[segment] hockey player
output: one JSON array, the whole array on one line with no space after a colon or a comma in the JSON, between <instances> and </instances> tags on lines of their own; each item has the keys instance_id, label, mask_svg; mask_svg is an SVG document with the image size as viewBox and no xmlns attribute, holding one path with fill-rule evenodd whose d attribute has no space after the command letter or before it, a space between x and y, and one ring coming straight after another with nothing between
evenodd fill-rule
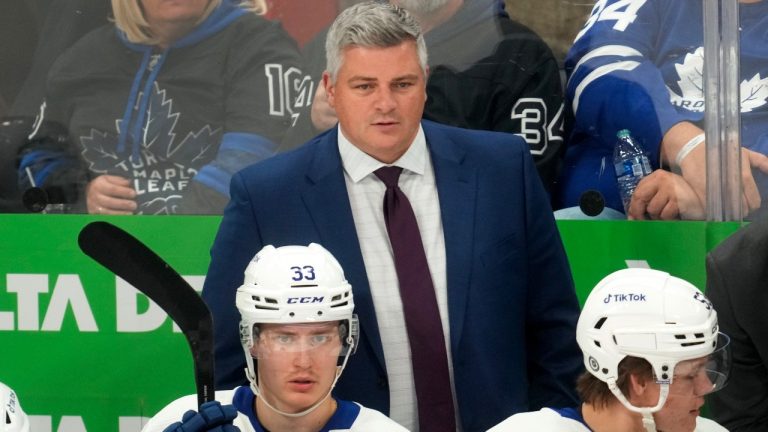
<instances>
[{"instance_id":1,"label":"hockey player","mask_svg":"<svg viewBox=\"0 0 768 432\"><path fill-rule=\"evenodd\" d=\"M321 246L313 243L307 246L264 247L246 268L244 284L236 292L236 304L241 316L240 332L247 364L246 375L251 385L215 393L217 402L204 404L200 414L189 410L183 417L183 422L171 424L181 418L184 412L194 407L196 399L193 394L176 400L162 410L144 427L143 432L166 431L234 431L233 425L243 432L282 431L404 431L404 428L380 413L355 403L334 398L331 393L349 358L356 348L358 337L357 317L353 313L354 304L352 290L335 258Z\"/></svg>"},{"instance_id":2,"label":"hockey player","mask_svg":"<svg viewBox=\"0 0 768 432\"><path fill-rule=\"evenodd\" d=\"M718 331L717 315L708 299L690 283L660 271L648 269L624 269L607 276L591 291L580 316L577 328L577 341L583 352L587 371L580 377L577 387L583 403L579 408L545 408L539 411L514 415L489 431L590 432L723 432L728 431L713 421L699 417L705 395L721 389L727 380L730 357L728 337Z\"/></svg>"},{"instance_id":3,"label":"hockey player","mask_svg":"<svg viewBox=\"0 0 768 432\"><path fill-rule=\"evenodd\" d=\"M0 432L30 432L30 428L29 421L20 404L14 391L3 383L0 383Z\"/></svg>"}]
</instances>

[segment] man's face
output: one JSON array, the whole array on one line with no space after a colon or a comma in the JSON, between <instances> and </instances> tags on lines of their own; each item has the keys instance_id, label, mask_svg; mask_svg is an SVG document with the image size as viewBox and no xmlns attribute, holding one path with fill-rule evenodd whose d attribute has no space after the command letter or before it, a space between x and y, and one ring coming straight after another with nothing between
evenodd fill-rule
<instances>
[{"instance_id":1,"label":"man's face","mask_svg":"<svg viewBox=\"0 0 768 432\"><path fill-rule=\"evenodd\" d=\"M654 414L657 429L667 432L694 432L696 425L696 419L700 413L700 409L704 402L704 395L712 391L712 383L707 376L705 368L706 360L702 358L680 362L675 368L673 382L670 386L669 394L665 404L661 410ZM658 393L658 384L654 384Z\"/></svg>"},{"instance_id":2,"label":"man's face","mask_svg":"<svg viewBox=\"0 0 768 432\"><path fill-rule=\"evenodd\" d=\"M342 62L334 84L326 73L323 78L330 105L336 110L343 133L354 145L377 160L387 163L392 163L404 154L417 134L426 99L426 77L419 63L415 41L407 41L396 46L385 48L349 47L342 53Z\"/></svg>"},{"instance_id":3,"label":"man's face","mask_svg":"<svg viewBox=\"0 0 768 432\"><path fill-rule=\"evenodd\" d=\"M262 395L271 405L280 410L293 413L303 411L316 403L328 393L336 376L337 362L341 349L338 321L325 323L285 325L269 324L261 324L259 337L252 349L252 355L258 359L258 381Z\"/></svg>"}]
</instances>

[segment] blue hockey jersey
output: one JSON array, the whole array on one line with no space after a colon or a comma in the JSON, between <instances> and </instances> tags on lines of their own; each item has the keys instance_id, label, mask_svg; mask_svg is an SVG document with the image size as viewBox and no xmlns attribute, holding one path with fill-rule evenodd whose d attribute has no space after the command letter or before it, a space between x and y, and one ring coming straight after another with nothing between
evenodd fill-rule
<instances>
[{"instance_id":1,"label":"blue hockey jersey","mask_svg":"<svg viewBox=\"0 0 768 432\"><path fill-rule=\"evenodd\" d=\"M653 169L659 168L660 144L665 133L678 122L691 121L703 129L704 107L703 70L703 2L699 0L599 0L566 58L568 107L574 116L556 204L556 208L575 206L584 190L596 189L603 193L608 207L623 211L612 161L616 132L628 128L649 153ZM768 0L740 5L741 47L741 102L742 146L768 155ZM754 174L763 196L768 192L768 179L764 175Z\"/></svg>"}]
</instances>

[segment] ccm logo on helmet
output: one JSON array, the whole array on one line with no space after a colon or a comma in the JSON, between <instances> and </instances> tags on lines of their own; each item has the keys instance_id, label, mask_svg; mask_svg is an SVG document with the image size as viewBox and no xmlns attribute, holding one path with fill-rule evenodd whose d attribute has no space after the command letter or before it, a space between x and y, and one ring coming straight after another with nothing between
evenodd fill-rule
<instances>
[{"instance_id":1,"label":"ccm logo on helmet","mask_svg":"<svg viewBox=\"0 0 768 432\"><path fill-rule=\"evenodd\" d=\"M317 297L311 297L292 297L288 298L287 303L290 304L303 304L322 303L324 298L323 296Z\"/></svg>"}]
</instances>

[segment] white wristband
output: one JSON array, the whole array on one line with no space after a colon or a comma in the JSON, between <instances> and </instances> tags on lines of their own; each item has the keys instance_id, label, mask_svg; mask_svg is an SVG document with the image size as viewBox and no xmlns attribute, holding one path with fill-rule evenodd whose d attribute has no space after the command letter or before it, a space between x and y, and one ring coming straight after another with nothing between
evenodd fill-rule
<instances>
[{"instance_id":1,"label":"white wristband","mask_svg":"<svg viewBox=\"0 0 768 432\"><path fill-rule=\"evenodd\" d=\"M705 141L705 134L701 133L693 138L684 145L678 153L675 159L675 164L679 167L684 158L700 144Z\"/></svg>"}]
</instances>

